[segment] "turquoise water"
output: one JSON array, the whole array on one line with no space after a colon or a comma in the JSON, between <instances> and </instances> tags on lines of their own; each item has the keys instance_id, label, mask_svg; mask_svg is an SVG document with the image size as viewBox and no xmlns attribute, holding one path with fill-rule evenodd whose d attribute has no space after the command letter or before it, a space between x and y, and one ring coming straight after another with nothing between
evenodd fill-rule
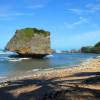
<instances>
[{"instance_id":1,"label":"turquoise water","mask_svg":"<svg viewBox=\"0 0 100 100\"><path fill-rule=\"evenodd\" d=\"M5 75L9 75L18 74L22 72L32 71L36 71L41 70L53 68L63 68L72 67L72 66L80 64L86 60L86 59L95 57L100 56L100 53L99 55L97 54L83 54L79 53L67 54L64 53L60 54L56 54L50 55L42 59L38 59L26 58L14 58L14 57L12 58L8 56L15 55L17 54L15 54L10 52L6 52L0 51L0 76Z\"/></svg>"}]
</instances>

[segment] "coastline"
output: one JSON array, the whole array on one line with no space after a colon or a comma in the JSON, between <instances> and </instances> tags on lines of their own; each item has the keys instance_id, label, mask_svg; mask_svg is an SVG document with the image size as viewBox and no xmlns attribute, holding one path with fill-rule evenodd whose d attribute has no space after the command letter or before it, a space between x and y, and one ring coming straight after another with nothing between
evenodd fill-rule
<instances>
[{"instance_id":1,"label":"coastline","mask_svg":"<svg viewBox=\"0 0 100 100\"><path fill-rule=\"evenodd\" d=\"M77 69L84 69L82 67L91 63L91 60L97 59L95 58L88 58L84 60L83 59L82 63L78 64L79 65L75 65L65 68L67 67L63 67L59 68L60 67L56 68L58 67L54 68L40 69L35 69L31 71L23 72L17 74L11 75L6 76L4 75L0 77L0 84L5 83L9 82L7 81L11 81L22 80L28 78L35 77L40 76L38 77L42 76L42 73L44 75L46 73L50 74L51 72L51 74L55 73L59 73L65 71L70 71L66 73L69 73L71 70L73 74L73 70L74 71Z\"/></svg>"},{"instance_id":2,"label":"coastline","mask_svg":"<svg viewBox=\"0 0 100 100\"><path fill-rule=\"evenodd\" d=\"M82 92L84 89L86 89L83 94L80 94L83 95L85 92L88 91L88 94L91 94L93 96L92 98L94 97L94 94L93 93L96 91L98 92L96 95L97 95L96 99L92 99L92 100L99 100L100 98L99 99L97 99L98 98L98 93L100 94L100 58L93 58L93 59L89 59L89 63L81 64L80 66L72 67L72 68L64 68L64 69L50 69L50 70L46 70L46 71L39 71L39 72L28 72L28 73L24 74L22 76L19 76L19 75L15 77L8 78L5 82L3 82L0 84L0 90L4 89L5 90L9 88L10 88L10 90L7 90L9 93L11 93L14 97L19 97L20 96L20 94L24 94L25 93L26 94L30 93L30 92L35 91L41 88L40 87L42 86L43 87L43 91L46 92L47 90L45 90L45 84L47 85L52 85L50 87L52 87L54 91L55 90L57 92L57 91L65 91L67 89L68 91L71 91L71 89L76 89L74 90L75 91L75 96L77 91L79 94L80 92ZM41 93L40 91L36 94L39 95ZM33 99L33 100L42 100L42 99ZM66 100L66 99L61 99L61 100ZM54 100L54 99L50 99L50 100ZM30 81L31 81L31 84L30 84ZM26 85L26 82L28 85ZM57 84L57 86L54 85ZM58 84L61 84L58 86ZM83 89L82 91L80 89ZM74 94L72 93L70 95ZM74 99L71 99L71 100L74 100ZM87 99L84 99L84 100L87 100ZM91 100L91 99L88 99L88 100ZM44 83L42 84L42 82ZM80 90L80 92L78 92ZM51 92L50 90L49 92ZM64 92L66 94L66 92ZM37 96L35 98L37 98ZM29 84L28 81L29 81ZM19 86L22 85L22 86ZM48 100L48 99L45 99ZM55 99L58 100L58 99Z\"/></svg>"}]
</instances>

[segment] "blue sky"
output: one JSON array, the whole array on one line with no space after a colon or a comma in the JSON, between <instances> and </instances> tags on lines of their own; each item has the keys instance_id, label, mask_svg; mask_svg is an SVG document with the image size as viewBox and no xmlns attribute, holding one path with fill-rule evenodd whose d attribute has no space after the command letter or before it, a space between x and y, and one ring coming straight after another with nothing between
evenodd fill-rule
<instances>
[{"instance_id":1,"label":"blue sky","mask_svg":"<svg viewBox=\"0 0 100 100\"><path fill-rule=\"evenodd\" d=\"M36 27L42 29L40 28L47 30L51 32L51 46L53 49L60 50L78 49L82 46L92 45L99 41L100 41L100 0L0 0L0 48L4 48L5 46L9 40L14 34L17 28L18 29L19 29L27 27Z\"/></svg>"}]
</instances>

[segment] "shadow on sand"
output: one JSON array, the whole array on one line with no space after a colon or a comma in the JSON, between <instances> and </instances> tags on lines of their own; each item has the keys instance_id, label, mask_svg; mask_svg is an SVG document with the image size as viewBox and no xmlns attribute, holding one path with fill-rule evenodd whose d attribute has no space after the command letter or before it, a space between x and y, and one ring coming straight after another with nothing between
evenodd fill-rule
<instances>
[{"instance_id":1,"label":"shadow on sand","mask_svg":"<svg viewBox=\"0 0 100 100\"><path fill-rule=\"evenodd\" d=\"M0 100L100 100L100 90L91 89L85 88L82 87L82 88L78 86L79 82L78 84L76 80L71 81L69 80L58 80L57 76L56 78L48 79L44 78L40 79L34 79L18 80L13 82L9 82L9 85L6 87L0 88ZM80 84L99 84L100 82L100 74L99 72L95 73L94 72L91 72L87 73L77 73L76 76L93 75L95 75L96 76L91 78L85 79L84 78L81 82L80 80ZM34 89L33 86L37 87L39 88ZM73 83L73 81L76 81L76 83ZM75 76L74 74L73 76ZM19 91L19 95L18 93Z\"/></svg>"}]
</instances>

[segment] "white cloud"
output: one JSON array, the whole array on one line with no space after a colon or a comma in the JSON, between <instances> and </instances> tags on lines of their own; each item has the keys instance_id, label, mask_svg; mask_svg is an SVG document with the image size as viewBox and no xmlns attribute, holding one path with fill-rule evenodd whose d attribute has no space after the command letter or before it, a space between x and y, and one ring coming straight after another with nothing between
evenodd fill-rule
<instances>
[{"instance_id":1,"label":"white cloud","mask_svg":"<svg viewBox=\"0 0 100 100\"><path fill-rule=\"evenodd\" d=\"M13 16L25 16L23 15L28 16L34 16L34 13L25 13L21 12L23 13L20 12L16 13L18 12L10 14Z\"/></svg>"},{"instance_id":2,"label":"white cloud","mask_svg":"<svg viewBox=\"0 0 100 100\"><path fill-rule=\"evenodd\" d=\"M100 1L99 3L91 4L87 4L86 6L89 10L94 12L99 11L100 11Z\"/></svg>"},{"instance_id":3,"label":"white cloud","mask_svg":"<svg viewBox=\"0 0 100 100\"><path fill-rule=\"evenodd\" d=\"M43 4L39 4L37 5L33 5L26 8L28 8L33 10L43 8L45 6Z\"/></svg>"},{"instance_id":4,"label":"white cloud","mask_svg":"<svg viewBox=\"0 0 100 100\"><path fill-rule=\"evenodd\" d=\"M94 44L99 41L100 41L100 30L95 30L93 31L88 32L77 34L78 35L74 34L70 36L72 37L68 37L67 42L72 43L70 45L76 44L74 45L78 44L76 45L82 47L83 46L87 46L93 44ZM74 40L74 41L73 42L73 40Z\"/></svg>"},{"instance_id":5,"label":"white cloud","mask_svg":"<svg viewBox=\"0 0 100 100\"><path fill-rule=\"evenodd\" d=\"M3 19L5 18L5 19L7 19L6 17L17 17L17 16L24 16L25 15L25 16L34 16L34 12L31 11L31 12L23 12L23 11L18 11L18 10L17 11L13 11L11 8L8 8L6 7L6 8L4 8L4 9L2 8L2 9L0 9L0 18L3 18ZM8 19L9 19L9 18Z\"/></svg>"},{"instance_id":6,"label":"white cloud","mask_svg":"<svg viewBox=\"0 0 100 100\"><path fill-rule=\"evenodd\" d=\"M84 23L88 23L88 20L85 18L81 17L80 16L79 21L73 23L73 25L79 25Z\"/></svg>"},{"instance_id":7,"label":"white cloud","mask_svg":"<svg viewBox=\"0 0 100 100\"><path fill-rule=\"evenodd\" d=\"M41 9L41 8L45 7L45 6L49 0L32 0L28 1L30 0L24 0L23 3L22 1L20 5L18 5L19 0L15 0L15 2L12 2L8 4L0 4L0 16L1 20L4 19L2 20L6 19L4 20L11 18L11 17L26 16L34 16L37 10Z\"/></svg>"},{"instance_id":8,"label":"white cloud","mask_svg":"<svg viewBox=\"0 0 100 100\"><path fill-rule=\"evenodd\" d=\"M70 9L66 10L76 14L80 14L84 12L84 10L72 8L73 9Z\"/></svg>"},{"instance_id":9,"label":"white cloud","mask_svg":"<svg viewBox=\"0 0 100 100\"><path fill-rule=\"evenodd\" d=\"M76 26L86 23L84 24L89 23L88 21L88 19L81 17L80 17L78 21L71 23L64 23L67 28L75 28Z\"/></svg>"},{"instance_id":10,"label":"white cloud","mask_svg":"<svg viewBox=\"0 0 100 100\"><path fill-rule=\"evenodd\" d=\"M25 16L23 15L30 16L34 16L34 13L27 13L19 12L15 12L13 13L2 13L1 12L0 17L7 17L20 16Z\"/></svg>"},{"instance_id":11,"label":"white cloud","mask_svg":"<svg viewBox=\"0 0 100 100\"><path fill-rule=\"evenodd\" d=\"M95 3L90 3L86 5L84 5L84 8L70 8L66 10L69 11L71 12L79 15L87 13L87 14L96 13L94 12L99 12L100 10L100 1Z\"/></svg>"},{"instance_id":12,"label":"white cloud","mask_svg":"<svg viewBox=\"0 0 100 100\"><path fill-rule=\"evenodd\" d=\"M95 27L95 28L99 26L97 25L96 21L93 21L96 19L93 19L93 15L94 17L96 13L97 14L100 15L100 1L95 1L94 3L92 2L91 4L91 2L87 4L82 7L78 8L69 8L68 7L67 12L71 12L70 13L78 16L81 18L77 21L72 23L65 23L66 27L71 28L77 27L76 26L81 24L86 23L90 24L91 27ZM83 18L80 17L81 15L82 17ZM88 19L89 20L86 19L87 17Z\"/></svg>"},{"instance_id":13,"label":"white cloud","mask_svg":"<svg viewBox=\"0 0 100 100\"><path fill-rule=\"evenodd\" d=\"M93 14L94 12L94 11L86 8L84 9L79 9L74 8L70 9L67 9L67 11L69 11L75 14L80 15Z\"/></svg>"}]
</instances>

